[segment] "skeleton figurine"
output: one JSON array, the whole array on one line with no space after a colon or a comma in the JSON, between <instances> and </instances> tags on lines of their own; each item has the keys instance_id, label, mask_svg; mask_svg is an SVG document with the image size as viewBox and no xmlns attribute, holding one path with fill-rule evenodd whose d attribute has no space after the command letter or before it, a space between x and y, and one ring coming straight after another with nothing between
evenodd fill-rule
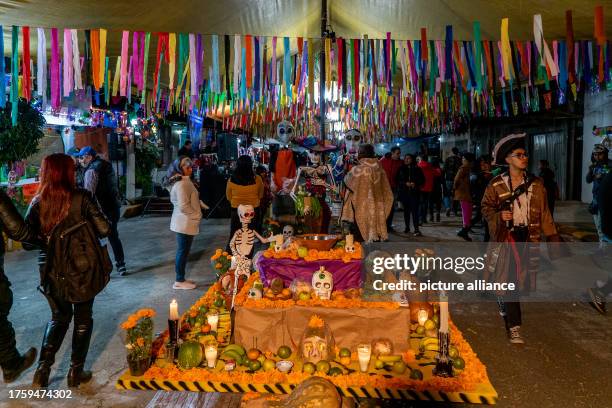
<instances>
[{"instance_id":1,"label":"skeleton figurine","mask_svg":"<svg viewBox=\"0 0 612 408\"><path fill-rule=\"evenodd\" d=\"M240 204L237 209L242 227L235 232L230 242L230 247L232 254L232 264L235 268L234 273L234 283L232 299L232 307L233 309L235 297L237 292L238 280L241 275L249 276L252 262L250 258L253 247L256 239L263 243L270 243L275 237L266 238L262 237L257 231L249 228L249 224L253 219L255 215L254 207L251 205L246 205Z\"/></svg>"},{"instance_id":2,"label":"skeleton figurine","mask_svg":"<svg viewBox=\"0 0 612 408\"><path fill-rule=\"evenodd\" d=\"M331 211L325 200L327 191L331 191L333 194L337 193L337 187L332 172L331 166L322 163L321 156L321 151L327 149L317 145L311 148L308 154L310 166L302 166L298 169L295 183L291 191L290 196L296 203L298 199L296 193L296 189L304 188L308 196L318 200L321 208L321 213L314 217L310 217L310 208L305 199L304 208L305 223L309 226L311 233L327 233L328 231L331 218ZM305 183L300 184L303 178Z\"/></svg>"},{"instance_id":3,"label":"skeleton figurine","mask_svg":"<svg viewBox=\"0 0 612 408\"><path fill-rule=\"evenodd\" d=\"M344 134L345 146L345 153L339 156L336 161L333 170L334 178L337 183L340 184L345 176L353 165L357 163L357 153L363 138L359 130L355 129L351 129Z\"/></svg>"},{"instance_id":4,"label":"skeleton figurine","mask_svg":"<svg viewBox=\"0 0 612 408\"><path fill-rule=\"evenodd\" d=\"M295 231L293 226L289 224L286 225L285 224L282 231L283 241L282 249L286 249L293 243L294 239Z\"/></svg>"},{"instance_id":5,"label":"skeleton figurine","mask_svg":"<svg viewBox=\"0 0 612 408\"><path fill-rule=\"evenodd\" d=\"M262 290L259 288L253 287L249 290L248 294L248 298L258 300L262 298Z\"/></svg>"},{"instance_id":6,"label":"skeleton figurine","mask_svg":"<svg viewBox=\"0 0 612 408\"><path fill-rule=\"evenodd\" d=\"M333 275L322 266L321 266L319 270L313 274L312 279L312 287L319 299L327 300L331 300L331 295L333 288Z\"/></svg>"}]
</instances>

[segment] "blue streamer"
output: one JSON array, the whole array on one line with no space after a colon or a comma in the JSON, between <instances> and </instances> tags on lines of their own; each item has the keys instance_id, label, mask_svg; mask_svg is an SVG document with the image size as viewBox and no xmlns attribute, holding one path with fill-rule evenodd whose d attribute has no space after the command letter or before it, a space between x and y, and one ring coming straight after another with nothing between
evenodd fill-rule
<instances>
[{"instance_id":1,"label":"blue streamer","mask_svg":"<svg viewBox=\"0 0 612 408\"><path fill-rule=\"evenodd\" d=\"M286 94L290 99L292 95L291 88L291 81L290 77L291 73L291 64L290 45L290 41L289 37L284 37L284 65L283 70Z\"/></svg>"},{"instance_id":2,"label":"blue streamer","mask_svg":"<svg viewBox=\"0 0 612 408\"><path fill-rule=\"evenodd\" d=\"M445 80L452 80L452 57L453 35L452 25L447 25L446 28L445 51Z\"/></svg>"},{"instance_id":3,"label":"blue streamer","mask_svg":"<svg viewBox=\"0 0 612 408\"><path fill-rule=\"evenodd\" d=\"M6 105L6 91L5 93L6 85L5 65L4 54L4 44L3 31L3 27L4 26L0 25L0 76L1 74L0 81L0 86L3 86L0 90L0 108L4 109Z\"/></svg>"}]
</instances>

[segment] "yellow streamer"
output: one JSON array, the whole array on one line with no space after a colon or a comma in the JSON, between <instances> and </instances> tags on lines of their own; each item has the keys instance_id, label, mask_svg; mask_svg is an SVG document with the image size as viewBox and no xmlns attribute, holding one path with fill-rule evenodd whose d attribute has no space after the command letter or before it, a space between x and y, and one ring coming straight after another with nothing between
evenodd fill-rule
<instances>
[{"instance_id":1,"label":"yellow streamer","mask_svg":"<svg viewBox=\"0 0 612 408\"><path fill-rule=\"evenodd\" d=\"M331 39L326 37L325 42L325 61L326 67L325 65L326 71L326 88L329 88L331 83Z\"/></svg>"},{"instance_id":2,"label":"yellow streamer","mask_svg":"<svg viewBox=\"0 0 612 408\"><path fill-rule=\"evenodd\" d=\"M169 90L173 90L175 85L174 81L176 66L176 33L169 33Z\"/></svg>"},{"instance_id":3,"label":"yellow streamer","mask_svg":"<svg viewBox=\"0 0 612 408\"><path fill-rule=\"evenodd\" d=\"M511 50L508 30L509 22L509 18L503 18L501 24L501 40L502 60L504 72L504 77L507 81L511 79L511 73L512 63Z\"/></svg>"},{"instance_id":4,"label":"yellow streamer","mask_svg":"<svg viewBox=\"0 0 612 408\"><path fill-rule=\"evenodd\" d=\"M117 96L118 94L119 82L120 78L121 56L118 56L117 59L114 77L112 86L112 90L111 95L113 96Z\"/></svg>"},{"instance_id":5,"label":"yellow streamer","mask_svg":"<svg viewBox=\"0 0 612 408\"><path fill-rule=\"evenodd\" d=\"M99 74L100 82L99 87L102 87L104 85L106 74L105 70L106 58L106 48L107 30L101 28L99 31Z\"/></svg>"},{"instance_id":6,"label":"yellow streamer","mask_svg":"<svg viewBox=\"0 0 612 408\"><path fill-rule=\"evenodd\" d=\"M310 103L310 107L314 107L314 47L312 38L308 38L308 88Z\"/></svg>"}]
</instances>

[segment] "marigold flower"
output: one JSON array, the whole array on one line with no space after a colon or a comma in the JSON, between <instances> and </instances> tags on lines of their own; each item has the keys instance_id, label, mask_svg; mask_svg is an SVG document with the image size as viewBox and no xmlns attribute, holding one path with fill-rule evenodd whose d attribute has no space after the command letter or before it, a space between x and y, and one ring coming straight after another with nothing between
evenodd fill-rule
<instances>
[{"instance_id":1,"label":"marigold flower","mask_svg":"<svg viewBox=\"0 0 612 408\"><path fill-rule=\"evenodd\" d=\"M140 337L138 339L137 337L136 343L139 347L143 347L145 343L145 342L144 338Z\"/></svg>"},{"instance_id":2,"label":"marigold flower","mask_svg":"<svg viewBox=\"0 0 612 408\"><path fill-rule=\"evenodd\" d=\"M221 269L222 266L221 263L216 263L215 266L216 269Z\"/></svg>"}]
</instances>

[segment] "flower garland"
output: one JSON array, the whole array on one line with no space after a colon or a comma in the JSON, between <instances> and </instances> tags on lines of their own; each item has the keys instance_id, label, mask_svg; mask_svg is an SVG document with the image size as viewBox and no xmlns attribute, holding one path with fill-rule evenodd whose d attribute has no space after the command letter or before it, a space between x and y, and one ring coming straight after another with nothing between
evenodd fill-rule
<instances>
[{"instance_id":1,"label":"flower garland","mask_svg":"<svg viewBox=\"0 0 612 408\"><path fill-rule=\"evenodd\" d=\"M321 251L314 249L308 249L304 255L304 247L299 247L295 242L287 248L277 252L272 249L268 249L263 252L263 256L267 258L280 259L290 259L295 260L302 259L308 262L320 260L342 260L345 264L353 260L358 260L362 259L362 246L358 243L354 243L355 248L355 252L348 252L342 247L336 248L326 251ZM299 254L301 250L303 254Z\"/></svg>"}]
</instances>

